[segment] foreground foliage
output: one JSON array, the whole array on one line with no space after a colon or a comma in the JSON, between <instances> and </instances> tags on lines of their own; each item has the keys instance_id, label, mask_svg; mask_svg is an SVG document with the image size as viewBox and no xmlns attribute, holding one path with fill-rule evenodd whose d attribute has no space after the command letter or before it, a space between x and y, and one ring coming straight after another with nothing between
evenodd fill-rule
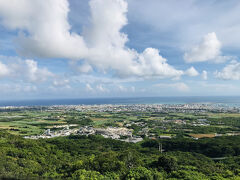
<instances>
[{"instance_id":1,"label":"foreground foliage","mask_svg":"<svg viewBox=\"0 0 240 180\"><path fill-rule=\"evenodd\" d=\"M218 161L214 161L203 154L209 155L204 150L200 152L199 148L192 148L187 145L193 141L186 141L186 139L172 140L167 143L163 142L168 149L162 155L155 146L157 142L152 140L146 140L142 143L138 144L134 144L117 141L109 139L105 139L99 136L72 136L61 138L33 140L25 139L19 136L9 134L4 131L0 131L0 170L1 178L29 179L33 179L37 177L59 179L103 179L101 180L116 179L142 180L181 179L189 180L208 179L214 180L223 179L240 179L240 155L229 153L227 158ZM209 151L217 147L223 150L227 146L239 147L239 137L225 138L219 138L211 144L209 140L195 141L202 149L206 144ZM224 156L227 154L221 154ZM189 150L183 148L188 148Z\"/></svg>"}]
</instances>

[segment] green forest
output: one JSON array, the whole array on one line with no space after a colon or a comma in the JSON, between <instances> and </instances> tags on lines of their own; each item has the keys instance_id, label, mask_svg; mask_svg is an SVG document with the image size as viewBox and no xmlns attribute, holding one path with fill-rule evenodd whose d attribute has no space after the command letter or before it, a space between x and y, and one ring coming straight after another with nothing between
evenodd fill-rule
<instances>
[{"instance_id":1,"label":"green forest","mask_svg":"<svg viewBox=\"0 0 240 180\"><path fill-rule=\"evenodd\" d=\"M110 139L106 139L100 136L71 136L48 139L39 139L37 140L25 139L20 136L11 134L1 129L0 134L0 173L1 179L57 179L104 180L117 179L136 180L154 180L169 179L200 180L207 179L212 180L231 179L236 180L240 179L240 136L230 137L220 137L209 139L204 139L198 140L175 138L177 139L160 140L163 146L164 152L160 153L158 149L159 141L146 139L138 144L128 143Z\"/></svg>"}]
</instances>

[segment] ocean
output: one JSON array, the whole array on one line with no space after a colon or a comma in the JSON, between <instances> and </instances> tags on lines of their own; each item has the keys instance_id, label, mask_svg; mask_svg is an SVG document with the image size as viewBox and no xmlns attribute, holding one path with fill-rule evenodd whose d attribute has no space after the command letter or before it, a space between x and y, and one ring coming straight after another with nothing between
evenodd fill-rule
<instances>
[{"instance_id":1,"label":"ocean","mask_svg":"<svg viewBox=\"0 0 240 180\"><path fill-rule=\"evenodd\" d=\"M205 103L222 104L230 106L233 106L240 107L240 96L223 96L219 97L215 96L208 96L210 97L204 96L190 96L186 97L145 97L123 98L96 98L68 99L51 99L29 100L18 100L0 101L0 106L41 106L62 105L90 105L111 104L179 104L200 103Z\"/></svg>"}]
</instances>

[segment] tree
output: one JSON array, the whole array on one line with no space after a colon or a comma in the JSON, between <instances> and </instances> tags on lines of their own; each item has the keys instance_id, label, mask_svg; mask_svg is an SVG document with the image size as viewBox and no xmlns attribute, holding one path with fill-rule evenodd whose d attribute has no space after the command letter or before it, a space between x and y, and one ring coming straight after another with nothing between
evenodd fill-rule
<instances>
[{"instance_id":1,"label":"tree","mask_svg":"<svg viewBox=\"0 0 240 180\"><path fill-rule=\"evenodd\" d=\"M177 159L175 157L167 155L163 155L159 157L158 160L157 165L159 169L162 169L169 173L170 172L171 172L177 169Z\"/></svg>"},{"instance_id":2,"label":"tree","mask_svg":"<svg viewBox=\"0 0 240 180\"><path fill-rule=\"evenodd\" d=\"M191 180L198 180L202 179L200 180L208 179L205 175L196 171L190 171L182 170L178 170L180 171L175 171L171 173L171 177L174 178L178 179Z\"/></svg>"},{"instance_id":3,"label":"tree","mask_svg":"<svg viewBox=\"0 0 240 180\"><path fill-rule=\"evenodd\" d=\"M153 180L153 176L151 171L144 167L140 167L142 166L135 168L134 168L130 170L128 174L126 179L129 180Z\"/></svg>"},{"instance_id":4,"label":"tree","mask_svg":"<svg viewBox=\"0 0 240 180\"><path fill-rule=\"evenodd\" d=\"M100 180L104 178L105 177L98 172L96 171L88 171L84 169L81 169L76 171L72 174L72 178L76 180Z\"/></svg>"}]
</instances>

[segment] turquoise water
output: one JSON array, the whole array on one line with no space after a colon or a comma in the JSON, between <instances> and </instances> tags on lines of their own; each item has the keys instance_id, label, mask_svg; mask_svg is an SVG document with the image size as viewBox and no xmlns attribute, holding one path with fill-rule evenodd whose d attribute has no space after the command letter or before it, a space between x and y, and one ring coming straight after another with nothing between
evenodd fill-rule
<instances>
[{"instance_id":1,"label":"turquoise water","mask_svg":"<svg viewBox=\"0 0 240 180\"><path fill-rule=\"evenodd\" d=\"M220 97L204 97L196 96L192 97L188 96L189 97L148 97L126 98L100 98L78 99L53 99L37 100L5 101L0 101L0 106L40 106L61 105L79 105L83 104L88 105L113 104L179 104L200 103L208 103L221 104L229 106L233 106L240 107L240 96L234 97L233 96L229 97L222 96Z\"/></svg>"}]
</instances>

